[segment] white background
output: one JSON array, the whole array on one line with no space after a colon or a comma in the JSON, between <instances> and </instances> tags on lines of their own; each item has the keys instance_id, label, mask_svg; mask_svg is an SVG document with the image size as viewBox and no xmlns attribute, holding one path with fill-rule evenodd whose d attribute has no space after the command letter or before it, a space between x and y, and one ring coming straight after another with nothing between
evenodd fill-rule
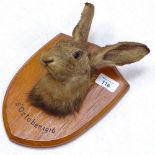
<instances>
[{"instance_id":1,"label":"white background","mask_svg":"<svg viewBox=\"0 0 155 155\"><path fill-rule=\"evenodd\" d=\"M114 108L101 120L84 134L75 140L67 144L53 148L40 149L24 147L10 142L4 129L2 117L0 119L0 155L58 155L62 154L71 155L92 155L96 154L113 155L155 155L155 0L89 0L95 5L96 10L89 38L89 41L102 46L120 41L135 41L147 44L151 51L149 55L139 62L134 64L118 68L122 74L130 84L131 88L128 92ZM84 0L61 0L0 0L0 97L1 101L0 114L2 116L2 103L5 92L10 81L18 70L31 55L56 35L61 32L71 35L72 30L78 21L82 10L84 6Z\"/></svg>"}]
</instances>

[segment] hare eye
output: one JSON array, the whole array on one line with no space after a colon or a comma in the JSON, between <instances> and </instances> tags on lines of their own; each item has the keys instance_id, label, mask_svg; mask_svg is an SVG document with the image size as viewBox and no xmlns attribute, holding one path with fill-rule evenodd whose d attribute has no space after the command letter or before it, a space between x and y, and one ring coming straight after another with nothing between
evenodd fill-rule
<instances>
[{"instance_id":1,"label":"hare eye","mask_svg":"<svg viewBox=\"0 0 155 155\"><path fill-rule=\"evenodd\" d=\"M83 52L79 50L77 52L76 50L73 54L73 56L75 59L79 59L82 55Z\"/></svg>"}]
</instances>

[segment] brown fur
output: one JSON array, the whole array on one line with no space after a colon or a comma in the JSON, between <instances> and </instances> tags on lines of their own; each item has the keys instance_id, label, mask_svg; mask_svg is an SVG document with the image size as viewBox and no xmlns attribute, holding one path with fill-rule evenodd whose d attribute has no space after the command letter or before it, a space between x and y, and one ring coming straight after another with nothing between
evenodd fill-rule
<instances>
[{"instance_id":1,"label":"brown fur","mask_svg":"<svg viewBox=\"0 0 155 155\"><path fill-rule=\"evenodd\" d=\"M73 39L68 41L63 40L59 41L55 46L47 51L41 56L41 60L48 72L34 87L30 93L29 98L34 105L42 107L53 114L60 116L64 116L68 114L71 114L80 110L81 104L89 89L91 85L92 80L95 74L95 69L107 65L122 65L131 63L135 62L139 60L149 53L149 49L143 44L131 42L122 42L112 45L97 49L96 51L91 52L88 54L86 42L89 34L90 27L94 12L94 7L91 3L86 3L85 7L80 20L73 32Z\"/></svg>"},{"instance_id":2,"label":"brown fur","mask_svg":"<svg viewBox=\"0 0 155 155\"><path fill-rule=\"evenodd\" d=\"M79 111L81 103L91 83L90 78L90 67L89 60L87 54L87 52L82 50L76 42L70 41L60 41L56 46L45 53L42 57L42 61L49 60L52 55L52 59L54 59L54 62L45 66L48 70L48 74L43 77L36 85L31 92L29 97L33 102L33 104L38 105L43 105L46 110L50 111L55 114L61 115L65 115L69 113L73 113L75 111ZM83 52L80 58L81 59L75 59L72 53L76 51L81 51Z\"/></svg>"}]
</instances>

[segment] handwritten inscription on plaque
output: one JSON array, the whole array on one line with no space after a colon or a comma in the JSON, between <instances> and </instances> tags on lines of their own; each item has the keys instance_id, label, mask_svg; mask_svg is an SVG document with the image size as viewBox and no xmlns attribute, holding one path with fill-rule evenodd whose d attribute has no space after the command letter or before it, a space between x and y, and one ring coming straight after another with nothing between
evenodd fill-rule
<instances>
[{"instance_id":1,"label":"handwritten inscription on plaque","mask_svg":"<svg viewBox=\"0 0 155 155\"><path fill-rule=\"evenodd\" d=\"M45 125L38 123L36 119L35 118L30 115L32 114L29 114L29 113L25 111L25 108L23 104L19 102L17 103L15 103L15 105L17 109L17 110L23 118L23 121L24 119L26 123L28 123L36 129L37 129L45 133L49 133L54 134L55 132L55 127L49 128L51 127L46 127Z\"/></svg>"}]
</instances>

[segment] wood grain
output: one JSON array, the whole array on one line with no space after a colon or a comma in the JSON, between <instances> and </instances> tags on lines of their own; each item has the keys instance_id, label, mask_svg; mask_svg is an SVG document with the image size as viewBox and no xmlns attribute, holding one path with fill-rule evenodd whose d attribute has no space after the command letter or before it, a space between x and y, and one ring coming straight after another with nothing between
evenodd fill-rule
<instances>
[{"instance_id":1,"label":"wood grain","mask_svg":"<svg viewBox=\"0 0 155 155\"><path fill-rule=\"evenodd\" d=\"M41 64L39 59L42 52L46 51L49 48L54 46L59 40L64 39L68 39L72 38L64 34L60 34L50 41L31 57L23 66L18 72L13 79L10 84L8 88L4 99L3 108L3 115L4 123L8 136L10 140L16 143L28 146L35 147L50 147L60 145L72 140L80 135L94 124L107 113L126 92L130 86L128 84L115 67L111 68L109 67L98 70L98 74L103 73L107 75L111 78L115 80L120 84L116 91L113 93L94 83L93 87L91 88L83 102L83 105L79 113L77 113L74 115L69 115L64 118L59 118L47 113L43 110L39 108L32 106L30 102L27 100L27 96L30 91L35 84L46 72L46 71ZM90 43L88 47L92 50L98 46Z\"/></svg>"}]
</instances>

